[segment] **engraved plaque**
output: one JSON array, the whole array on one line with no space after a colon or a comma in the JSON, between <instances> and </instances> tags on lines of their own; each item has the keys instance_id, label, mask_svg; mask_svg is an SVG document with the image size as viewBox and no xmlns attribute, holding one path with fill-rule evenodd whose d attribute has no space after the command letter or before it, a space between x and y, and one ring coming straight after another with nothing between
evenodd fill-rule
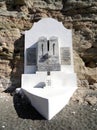
<instances>
[{"instance_id":1,"label":"engraved plaque","mask_svg":"<svg viewBox=\"0 0 97 130\"><path fill-rule=\"evenodd\" d=\"M36 65L36 48L29 48L26 50L27 58L26 56L27 60L27 65Z\"/></svg>"},{"instance_id":2,"label":"engraved plaque","mask_svg":"<svg viewBox=\"0 0 97 130\"><path fill-rule=\"evenodd\" d=\"M64 65L71 65L71 59L70 48L68 47L63 47L60 49L61 53L61 64Z\"/></svg>"}]
</instances>

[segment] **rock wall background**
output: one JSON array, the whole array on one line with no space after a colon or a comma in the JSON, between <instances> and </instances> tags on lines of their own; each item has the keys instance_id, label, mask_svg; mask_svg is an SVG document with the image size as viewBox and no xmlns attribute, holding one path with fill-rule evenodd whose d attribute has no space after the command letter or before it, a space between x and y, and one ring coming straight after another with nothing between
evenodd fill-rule
<instances>
[{"instance_id":1,"label":"rock wall background","mask_svg":"<svg viewBox=\"0 0 97 130\"><path fill-rule=\"evenodd\" d=\"M83 86L92 88L93 89L97 88L97 34L97 4L96 0L43 0L0 0L0 87L4 89L11 87L14 91L15 87L20 87L21 85L21 75L23 72L24 54L23 56L24 44L24 40L23 31L30 29L34 22L35 22L45 17L51 17L57 19L58 21L62 21L62 22L66 28L68 28L72 29L73 33L73 38L74 58L74 62L75 72L77 73L78 79L78 83L79 87Z\"/></svg>"}]
</instances>

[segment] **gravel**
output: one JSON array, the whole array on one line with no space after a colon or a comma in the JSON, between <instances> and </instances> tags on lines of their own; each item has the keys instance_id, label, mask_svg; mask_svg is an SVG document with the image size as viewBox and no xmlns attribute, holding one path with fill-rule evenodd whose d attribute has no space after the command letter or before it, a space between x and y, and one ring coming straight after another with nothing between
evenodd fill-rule
<instances>
[{"instance_id":1,"label":"gravel","mask_svg":"<svg viewBox=\"0 0 97 130\"><path fill-rule=\"evenodd\" d=\"M97 130L97 104L93 105L85 104L84 103L80 104L76 101L74 101L71 99L68 105L51 120L49 121L45 120L30 104L27 100L28 99L22 99L19 95L15 94L13 95L15 96L10 96L9 94L5 93L0 93L0 130ZM93 91L90 90L89 93L90 91L93 95ZM96 95L97 95L96 91L95 94Z\"/></svg>"}]
</instances>

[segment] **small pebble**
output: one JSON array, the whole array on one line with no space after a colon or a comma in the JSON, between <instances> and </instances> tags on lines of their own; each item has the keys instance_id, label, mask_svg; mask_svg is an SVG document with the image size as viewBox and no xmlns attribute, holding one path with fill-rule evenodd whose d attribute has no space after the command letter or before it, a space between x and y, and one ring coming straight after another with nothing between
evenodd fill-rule
<instances>
[{"instance_id":1,"label":"small pebble","mask_svg":"<svg viewBox=\"0 0 97 130\"><path fill-rule=\"evenodd\" d=\"M73 112L71 113L75 115L75 112Z\"/></svg>"},{"instance_id":2,"label":"small pebble","mask_svg":"<svg viewBox=\"0 0 97 130\"><path fill-rule=\"evenodd\" d=\"M4 124L2 127L3 128L5 128Z\"/></svg>"},{"instance_id":3,"label":"small pebble","mask_svg":"<svg viewBox=\"0 0 97 130\"><path fill-rule=\"evenodd\" d=\"M93 108L94 111L97 109Z\"/></svg>"}]
</instances>

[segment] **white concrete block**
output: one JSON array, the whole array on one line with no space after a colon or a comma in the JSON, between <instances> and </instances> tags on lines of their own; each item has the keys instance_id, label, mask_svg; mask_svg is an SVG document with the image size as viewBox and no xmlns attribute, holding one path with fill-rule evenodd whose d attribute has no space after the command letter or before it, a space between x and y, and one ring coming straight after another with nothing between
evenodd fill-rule
<instances>
[{"instance_id":1,"label":"white concrete block","mask_svg":"<svg viewBox=\"0 0 97 130\"><path fill-rule=\"evenodd\" d=\"M61 22L59 22L51 18L45 18L36 23L34 23L33 27L29 30L25 32L25 50L24 54L25 56L24 73L22 76L22 87L21 89L24 94L28 97L33 107L34 106L35 107L37 111L47 119L49 120L53 118L69 101L71 97L77 88L77 80L76 75L74 72L73 58L72 37L72 31L68 29L64 28L64 27ZM28 65L28 59L31 58L31 62L32 60L34 62L30 64L30 62ZM39 39L43 38L44 36L45 42L45 43L41 40L40 42ZM29 48L33 50L31 50L30 51L28 56L27 52L28 53L27 51ZM56 45L55 47L57 52L55 54L54 46L52 45ZM58 43L52 43L56 41ZM52 39L52 35L54 39L56 40ZM51 48L50 50L48 49Z\"/></svg>"}]
</instances>

